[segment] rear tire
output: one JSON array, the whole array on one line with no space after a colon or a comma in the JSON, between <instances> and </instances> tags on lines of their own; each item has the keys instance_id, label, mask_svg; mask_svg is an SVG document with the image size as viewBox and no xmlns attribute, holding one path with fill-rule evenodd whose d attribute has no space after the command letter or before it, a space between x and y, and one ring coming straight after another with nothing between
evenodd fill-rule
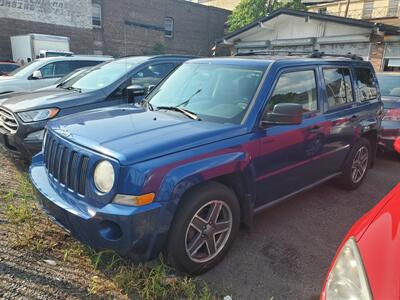
<instances>
[{"instance_id":1,"label":"rear tire","mask_svg":"<svg viewBox=\"0 0 400 300\"><path fill-rule=\"evenodd\" d=\"M234 192L224 185L216 182L208 182L208 183L195 187L188 191L184 196L179 207L170 230L170 233L164 253L167 263L171 265L181 272L189 274L199 274L208 271L220 262L227 253L235 238L239 229L240 219L240 208L238 200Z\"/></svg>"},{"instance_id":2,"label":"rear tire","mask_svg":"<svg viewBox=\"0 0 400 300\"><path fill-rule=\"evenodd\" d=\"M358 188L364 180L369 168L371 164L371 156L372 154L370 142L366 138L361 138L355 145L352 150L344 166L342 175L338 178L337 183L340 187L349 190L353 190Z\"/></svg>"}]
</instances>

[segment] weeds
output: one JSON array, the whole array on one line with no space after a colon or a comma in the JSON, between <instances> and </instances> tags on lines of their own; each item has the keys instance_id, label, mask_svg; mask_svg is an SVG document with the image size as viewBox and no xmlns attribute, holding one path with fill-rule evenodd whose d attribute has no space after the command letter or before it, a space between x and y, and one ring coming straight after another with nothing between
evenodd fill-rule
<instances>
[{"instance_id":1,"label":"weeds","mask_svg":"<svg viewBox=\"0 0 400 300\"><path fill-rule=\"evenodd\" d=\"M46 253L58 258L65 263L79 264L78 268L86 265L93 274L87 288L89 295L99 295L112 298L115 293L122 293L133 299L194 299L209 300L214 298L206 284L199 280L187 277L176 276L174 271L165 265L161 259L155 262L138 264L125 260L113 251L103 251L97 252L77 242L52 223L37 206L35 192L26 175L18 175L16 179L17 191L7 192L0 188L0 207L4 212L10 226L12 226L10 241L14 248L24 248L41 254Z\"/></svg>"}]
</instances>

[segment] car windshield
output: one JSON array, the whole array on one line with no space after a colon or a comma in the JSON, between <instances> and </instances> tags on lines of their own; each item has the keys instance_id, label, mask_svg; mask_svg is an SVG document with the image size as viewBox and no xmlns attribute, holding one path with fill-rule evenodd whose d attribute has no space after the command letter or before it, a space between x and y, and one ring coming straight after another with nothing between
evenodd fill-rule
<instances>
[{"instance_id":1,"label":"car windshield","mask_svg":"<svg viewBox=\"0 0 400 300\"><path fill-rule=\"evenodd\" d=\"M82 68L75 70L63 77L55 83L58 84L64 84L73 79L77 77L78 76L82 76L90 71L90 68Z\"/></svg>"},{"instance_id":2,"label":"car windshield","mask_svg":"<svg viewBox=\"0 0 400 300\"><path fill-rule=\"evenodd\" d=\"M16 78L21 78L26 77L32 75L33 72L37 70L44 65L44 61L40 60L37 60L32 62L18 68L9 74L11 76L18 77Z\"/></svg>"},{"instance_id":3,"label":"car windshield","mask_svg":"<svg viewBox=\"0 0 400 300\"><path fill-rule=\"evenodd\" d=\"M139 59L125 59L117 60L101 64L91 69L91 71L87 73L85 72L77 76L68 82L64 87L67 88L77 89L85 92L100 89L106 87L114 82L124 76L138 65L138 64L143 62L143 60L138 58Z\"/></svg>"},{"instance_id":4,"label":"car windshield","mask_svg":"<svg viewBox=\"0 0 400 300\"><path fill-rule=\"evenodd\" d=\"M192 63L188 63L183 65L179 68L161 85L148 96L148 101L154 109L169 107L178 107L196 114L202 120L223 123L228 123L239 124L242 120L254 96L264 74L266 67L244 67L235 65Z\"/></svg>"},{"instance_id":5,"label":"car windshield","mask_svg":"<svg viewBox=\"0 0 400 300\"><path fill-rule=\"evenodd\" d=\"M378 78L381 94L384 96L400 97L400 75L388 75L378 74Z\"/></svg>"}]
</instances>

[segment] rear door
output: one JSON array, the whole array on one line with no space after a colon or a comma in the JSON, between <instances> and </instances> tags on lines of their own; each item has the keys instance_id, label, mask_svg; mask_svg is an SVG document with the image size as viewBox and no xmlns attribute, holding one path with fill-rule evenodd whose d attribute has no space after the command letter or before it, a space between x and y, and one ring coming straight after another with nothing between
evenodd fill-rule
<instances>
[{"instance_id":1,"label":"rear door","mask_svg":"<svg viewBox=\"0 0 400 300\"><path fill-rule=\"evenodd\" d=\"M344 162L354 141L357 126L360 119L360 111L357 104L352 71L350 67L346 65L329 65L320 68L323 82L324 94L324 116L326 124L328 124L329 131L326 136L325 147L327 151L325 152L324 165L319 166L321 172L325 174L334 174L341 171Z\"/></svg>"}]
</instances>

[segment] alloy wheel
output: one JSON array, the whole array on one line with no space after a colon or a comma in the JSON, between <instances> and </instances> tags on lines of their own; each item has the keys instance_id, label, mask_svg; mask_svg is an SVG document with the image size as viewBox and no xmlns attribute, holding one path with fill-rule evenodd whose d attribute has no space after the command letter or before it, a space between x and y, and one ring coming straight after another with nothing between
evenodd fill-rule
<instances>
[{"instance_id":1,"label":"alloy wheel","mask_svg":"<svg viewBox=\"0 0 400 300\"><path fill-rule=\"evenodd\" d=\"M209 261L216 257L222 250L225 246L230 236L232 228L232 213L230 208L225 202L218 200L213 200L202 206L195 214L191 220L186 231L185 242L185 249L188 256L193 262L200 263L204 263Z\"/></svg>"},{"instance_id":2,"label":"alloy wheel","mask_svg":"<svg viewBox=\"0 0 400 300\"><path fill-rule=\"evenodd\" d=\"M351 170L352 182L357 183L361 181L365 174L368 166L369 156L369 152L367 147L363 146L359 148L354 157Z\"/></svg>"}]
</instances>

